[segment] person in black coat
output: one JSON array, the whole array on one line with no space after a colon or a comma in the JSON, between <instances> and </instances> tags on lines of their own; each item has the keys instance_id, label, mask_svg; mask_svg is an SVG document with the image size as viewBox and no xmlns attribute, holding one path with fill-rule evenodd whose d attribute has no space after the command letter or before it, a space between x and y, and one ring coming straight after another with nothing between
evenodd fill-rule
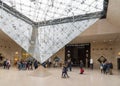
<instances>
[{"instance_id":1,"label":"person in black coat","mask_svg":"<svg viewBox=\"0 0 120 86\"><path fill-rule=\"evenodd\" d=\"M38 67L38 61L36 59L34 62L34 69L37 69Z\"/></svg>"}]
</instances>

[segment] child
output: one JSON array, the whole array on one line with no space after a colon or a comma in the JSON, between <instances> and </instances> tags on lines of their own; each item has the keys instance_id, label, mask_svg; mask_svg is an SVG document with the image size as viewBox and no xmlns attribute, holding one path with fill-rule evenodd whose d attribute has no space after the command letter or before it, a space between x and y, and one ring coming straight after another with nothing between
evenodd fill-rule
<instances>
[{"instance_id":1,"label":"child","mask_svg":"<svg viewBox=\"0 0 120 86\"><path fill-rule=\"evenodd\" d=\"M67 66L65 65L63 65L62 74L62 78L67 78L65 77L69 78L68 74L67 73L68 69L67 71Z\"/></svg>"}]
</instances>

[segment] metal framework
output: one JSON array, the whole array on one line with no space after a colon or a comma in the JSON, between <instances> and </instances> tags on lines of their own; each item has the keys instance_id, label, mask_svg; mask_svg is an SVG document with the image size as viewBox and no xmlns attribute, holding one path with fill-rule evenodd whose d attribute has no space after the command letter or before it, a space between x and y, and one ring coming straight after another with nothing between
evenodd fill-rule
<instances>
[{"instance_id":1,"label":"metal framework","mask_svg":"<svg viewBox=\"0 0 120 86\"><path fill-rule=\"evenodd\" d=\"M6 11L20 19L23 20L28 23L34 26L38 27L52 25L66 23L70 22L74 22L88 19L100 18L103 19L101 18L106 18L107 11L109 0L104 0L104 4L103 2L104 6L103 4L104 8L103 6L103 11L92 13L81 15L69 17L56 19L52 20L45 21L39 22L35 22L30 19L27 17L23 15L12 7L9 6L0 0L0 8L1 8Z\"/></svg>"},{"instance_id":2,"label":"metal framework","mask_svg":"<svg viewBox=\"0 0 120 86\"><path fill-rule=\"evenodd\" d=\"M51 20L44 22L46 21L40 22L38 22L38 27L43 26L52 25L64 23L73 22L80 21L84 20L97 18L101 18L103 16L100 14L103 14L103 12L94 12L96 13L91 13L83 15L81 15L70 17L57 19Z\"/></svg>"},{"instance_id":3,"label":"metal framework","mask_svg":"<svg viewBox=\"0 0 120 86\"><path fill-rule=\"evenodd\" d=\"M1 8L9 13L22 20L28 23L29 24L35 25L34 24L34 22L30 19L27 17L23 15L12 7L9 6L0 0L0 8Z\"/></svg>"}]
</instances>

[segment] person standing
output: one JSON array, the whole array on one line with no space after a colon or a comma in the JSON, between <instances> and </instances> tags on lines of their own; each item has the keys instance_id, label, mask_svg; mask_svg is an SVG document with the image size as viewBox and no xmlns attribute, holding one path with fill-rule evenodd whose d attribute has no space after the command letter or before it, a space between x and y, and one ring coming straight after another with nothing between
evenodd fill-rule
<instances>
[{"instance_id":1,"label":"person standing","mask_svg":"<svg viewBox=\"0 0 120 86\"><path fill-rule=\"evenodd\" d=\"M113 66L112 62L109 62L110 70L109 71L110 75L114 74L112 72Z\"/></svg>"},{"instance_id":2,"label":"person standing","mask_svg":"<svg viewBox=\"0 0 120 86\"><path fill-rule=\"evenodd\" d=\"M102 62L101 61L100 66L101 73L103 73L103 69L104 63Z\"/></svg>"},{"instance_id":3,"label":"person standing","mask_svg":"<svg viewBox=\"0 0 120 86\"><path fill-rule=\"evenodd\" d=\"M38 67L38 61L36 59L34 62L34 69L37 69Z\"/></svg>"},{"instance_id":4,"label":"person standing","mask_svg":"<svg viewBox=\"0 0 120 86\"><path fill-rule=\"evenodd\" d=\"M4 60L3 64L3 68L6 69L7 65L7 60L8 59Z\"/></svg>"},{"instance_id":5,"label":"person standing","mask_svg":"<svg viewBox=\"0 0 120 86\"><path fill-rule=\"evenodd\" d=\"M7 69L9 69L11 65L11 64L10 60L7 60L6 65L7 65Z\"/></svg>"},{"instance_id":6,"label":"person standing","mask_svg":"<svg viewBox=\"0 0 120 86\"><path fill-rule=\"evenodd\" d=\"M93 59L91 57L90 62L90 68L93 69Z\"/></svg>"},{"instance_id":7,"label":"person standing","mask_svg":"<svg viewBox=\"0 0 120 86\"><path fill-rule=\"evenodd\" d=\"M69 65L67 65L69 70L72 71L72 63L70 58L67 63Z\"/></svg>"}]
</instances>

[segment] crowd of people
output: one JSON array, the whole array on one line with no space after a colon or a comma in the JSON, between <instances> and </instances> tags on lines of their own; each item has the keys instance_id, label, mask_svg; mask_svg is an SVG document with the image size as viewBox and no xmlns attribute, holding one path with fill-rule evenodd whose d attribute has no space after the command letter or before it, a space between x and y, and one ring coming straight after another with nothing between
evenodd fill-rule
<instances>
[{"instance_id":1,"label":"crowd of people","mask_svg":"<svg viewBox=\"0 0 120 86\"><path fill-rule=\"evenodd\" d=\"M113 74L112 69L113 69L113 65L112 62L104 61L106 62L101 62L100 65L101 73L108 74L112 75ZM63 66L62 71L62 76L61 74L62 78L69 78L68 71L72 71L72 63L70 59L66 62L65 63ZM82 60L80 60L80 65L79 63L80 70L80 74L83 74L84 72L84 65ZM89 67L92 69L93 69L93 63L92 61L92 66Z\"/></svg>"},{"instance_id":2,"label":"crowd of people","mask_svg":"<svg viewBox=\"0 0 120 86\"><path fill-rule=\"evenodd\" d=\"M17 66L19 70L30 70L37 69L39 64L40 63L36 60L30 61L31 60L26 61L22 60L17 62Z\"/></svg>"},{"instance_id":3,"label":"crowd of people","mask_svg":"<svg viewBox=\"0 0 120 86\"><path fill-rule=\"evenodd\" d=\"M37 69L40 64L37 60L19 60L21 61L17 61L17 68L20 70L30 70ZM100 62L100 67L101 73L105 74L109 74L112 75L113 73L112 72L113 66L112 62L104 61L106 62ZM71 59L69 59L63 64L62 68L62 72L61 77L64 78L69 78L68 71L72 71L72 63ZM3 64L3 68L5 69L9 69L11 66L11 61L9 59L5 59L7 60L4 60ZM80 60L79 66L80 70L79 73L82 74L84 73L84 65L82 60ZM48 67L51 67L52 62L50 61L49 61L45 64L46 65L47 63ZM92 66L89 67L92 69L93 69L93 62L92 60L91 64L92 62ZM44 64L42 64L43 66L44 66Z\"/></svg>"},{"instance_id":4,"label":"crowd of people","mask_svg":"<svg viewBox=\"0 0 120 86\"><path fill-rule=\"evenodd\" d=\"M112 74L113 65L112 62L105 61L107 62L101 62L100 65L101 73L108 74L108 72L111 76Z\"/></svg>"},{"instance_id":5,"label":"crowd of people","mask_svg":"<svg viewBox=\"0 0 120 86\"><path fill-rule=\"evenodd\" d=\"M19 70L30 70L37 69L40 63L36 60L21 60L16 62L18 63L16 65ZM3 68L6 69L10 69L11 65L12 67L11 60L7 59L6 59L3 61Z\"/></svg>"}]
</instances>

